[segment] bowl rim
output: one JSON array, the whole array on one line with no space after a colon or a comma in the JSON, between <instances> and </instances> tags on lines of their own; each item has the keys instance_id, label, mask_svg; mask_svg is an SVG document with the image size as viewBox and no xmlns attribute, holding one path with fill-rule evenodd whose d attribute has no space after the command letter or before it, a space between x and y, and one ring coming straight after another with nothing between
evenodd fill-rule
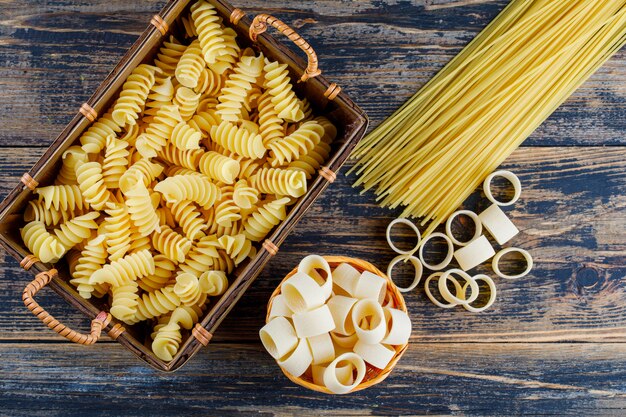
<instances>
[{"instance_id":1,"label":"bowl rim","mask_svg":"<svg viewBox=\"0 0 626 417\"><path fill-rule=\"evenodd\" d=\"M361 259L343 256L321 256L328 262L332 269L343 263L348 263L360 272L368 271L373 273L386 279L387 283L387 293L385 299L386 303L391 296L393 303L393 307L408 313L404 297L397 287L389 277L372 264ZM408 346L408 342L403 345L393 346L396 351L394 356L384 369L376 368L366 363L366 374L364 380L348 393L356 392L368 388L381 382L387 378L402 356L405 352ZM301 386L311 390L327 394L335 394L325 387L313 383L309 376L301 377L297 377L287 372L281 367L281 371L293 382ZM268 302L265 322L269 323L269 316L273 302L276 296L281 295L281 288L283 283L297 272L298 268L297 266L287 274L273 292Z\"/></svg>"}]
</instances>

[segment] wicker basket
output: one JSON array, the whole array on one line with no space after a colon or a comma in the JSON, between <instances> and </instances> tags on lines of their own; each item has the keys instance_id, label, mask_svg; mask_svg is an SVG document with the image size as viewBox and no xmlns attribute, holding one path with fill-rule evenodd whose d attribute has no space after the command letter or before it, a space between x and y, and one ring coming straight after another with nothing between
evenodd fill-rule
<instances>
[{"instance_id":1,"label":"wicker basket","mask_svg":"<svg viewBox=\"0 0 626 417\"><path fill-rule=\"evenodd\" d=\"M269 15L261 14L250 20L243 11L222 0L209 0L216 8L224 23L236 30L239 45L262 51L266 57L287 64L297 94L308 99L317 114L327 116L338 130L329 159L309 183L308 191L289 212L287 218L270 233L254 258L243 264L229 277L230 285L224 295L212 301L204 317L194 328L171 362L165 362L156 357L146 343L150 333L146 326L126 326L108 315L109 306L104 300L82 299L69 283L69 272L64 262L54 265L43 263L33 256L23 244L18 229L23 226L22 213L36 186L51 184L60 167L62 153L72 145L97 117L108 109L118 95L126 78L141 63L151 62L165 38L172 34L182 38L183 29L177 20L180 15L189 11L193 0L173 0L168 3L158 15L153 16L148 27L119 63L31 170L23 175L22 179L0 206L0 243L23 267L37 276L24 290L23 299L27 307L50 328L71 341L85 345L94 344L99 338L102 330L148 364L162 371L172 371L180 367L202 347L207 345L218 326L272 257L295 225L325 188L336 179L336 174L356 144L363 136L367 127L367 116L341 90L339 86L320 75L317 57L311 46L283 22ZM71 330L49 315L34 299L37 292L47 285L92 320L91 333L84 334ZM307 55L308 63L265 32L270 25L293 41Z\"/></svg>"},{"instance_id":2,"label":"wicker basket","mask_svg":"<svg viewBox=\"0 0 626 417\"><path fill-rule=\"evenodd\" d=\"M391 301L394 308L407 312L406 304L402 295L390 278L369 262L359 259L340 256L323 256L333 269L342 263L348 263L360 272L368 271L387 279L387 294L385 298L385 302ZM370 387L383 381L391 372L408 347L408 343L400 346L395 346L396 354L384 369L379 369L367 364L366 373L363 381L356 387L351 392L359 391ZM300 377L292 375L281 368L283 372L290 380L299 385L312 390L328 394L334 394L325 387L313 383L312 377L308 371ZM298 268L296 267L286 276L270 297L267 310L266 323L269 322L269 315L274 298L281 293L282 283L295 274Z\"/></svg>"}]
</instances>

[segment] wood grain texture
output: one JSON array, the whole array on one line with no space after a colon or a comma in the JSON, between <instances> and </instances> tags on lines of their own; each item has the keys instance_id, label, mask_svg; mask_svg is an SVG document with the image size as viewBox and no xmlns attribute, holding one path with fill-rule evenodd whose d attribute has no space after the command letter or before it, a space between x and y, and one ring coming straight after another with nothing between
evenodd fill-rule
<instances>
[{"instance_id":1,"label":"wood grain texture","mask_svg":"<svg viewBox=\"0 0 626 417\"><path fill-rule=\"evenodd\" d=\"M262 11L277 14L286 22L293 22L298 31L311 42L319 55L321 68L362 106L376 126L440 69L496 15L507 2L503 1L460 2L448 1L389 2L368 0L341 3L333 0L288 2L274 0L267 2L244 1L234 2L251 16ZM16 146L49 144L78 110L147 25L150 18L164 3L151 1L45 2L32 1L26 2L7 1L0 12L0 90L5 91L0 108L0 141L7 146ZM626 143L621 131L626 114L625 104L626 54L622 51L596 74L525 143L531 145L613 145Z\"/></svg>"},{"instance_id":2,"label":"wood grain texture","mask_svg":"<svg viewBox=\"0 0 626 417\"><path fill-rule=\"evenodd\" d=\"M497 280L499 293L496 305L484 314L469 314L462 309L440 310L429 303L422 288L405 296L412 315L415 340L469 342L520 341L626 341L626 230L626 148L570 148L528 147L517 150L504 165L519 175L524 188L522 199L507 213L522 232L509 243L529 250L534 257L535 267L530 276L517 281ZM265 304L274 288L302 257L309 253L338 254L367 259L383 270L395 254L388 248L384 237L387 224L398 214L376 207L370 195L360 196L351 187L351 178L341 176L318 201L299 224L223 326L215 335L216 340L256 342L258 328L262 325ZM42 331L40 323L22 311L16 319L15 311L21 309L21 301L17 295L30 275L21 271L13 260L6 258L2 269L7 277L1 284L9 287L9 296L2 303L15 306L0 313L0 321L15 321L11 327L0 329L0 339L39 338L57 340L53 333ZM20 149L0 149L0 179L4 185L0 192L5 193L38 155L27 155ZM477 193L464 206L479 212L487 206L487 199ZM52 293L40 296L45 305L64 304ZM493 275L488 264L480 267L478 271ZM442 248L435 245L430 252L441 254ZM7 172L8 161L12 161L12 168Z\"/></svg>"},{"instance_id":3,"label":"wood grain texture","mask_svg":"<svg viewBox=\"0 0 626 417\"><path fill-rule=\"evenodd\" d=\"M41 345L0 344L0 352L4 360L0 362L3 414L16 415L28 409L31 416L67 415L124 416L165 415L209 415L222 416L245 415L385 416L402 415L462 415L479 416L502 415L502 409L512 414L586 416L599 415L620 415L626 405L626 353L618 344L553 344L549 343L469 344L412 344L389 379L384 383L353 395L340 397L311 392L294 385L285 377L275 372L275 362L256 344L219 344L203 351L179 373L164 376L144 367L128 365L134 359L118 345L98 344L88 348L57 343L45 345L45 357ZM275 375L270 383L268 375Z\"/></svg>"},{"instance_id":4,"label":"wood grain texture","mask_svg":"<svg viewBox=\"0 0 626 417\"><path fill-rule=\"evenodd\" d=\"M267 299L279 281L306 253L339 254L364 258L384 269L394 255L384 241L385 227L399 213L377 208L371 195L361 195L349 186L354 179L341 175L316 203L217 332L211 344L175 374L164 375L143 366L132 355L106 337L92 348L73 346L48 330L24 308L19 295L30 277L3 253L0 269L0 415L110 415L122 412L126 415L364 415L435 414L462 415L623 415L626 399L626 143L623 132L626 126L626 51L621 51L571 97L504 165L520 175L524 189L521 201L506 212L523 232L510 243L530 250L537 265L530 276L518 281L497 280L499 295L493 308L479 316L460 309L440 310L428 302L421 288L405 297L415 327L410 349L385 383L354 396L328 397L303 390L286 380L258 343L257 331L262 326ZM39 156L143 30L164 1L5 1L0 5L0 183L0 195L4 196ZM506 0L381 0L330 1L245 0L233 2L250 14L269 12L291 24L317 49L322 69L368 112L374 127L420 87L504 7ZM87 330L88 322L49 290L37 295L41 305L75 329ZM477 191L464 206L479 211L486 207L486 199ZM427 256L437 256L442 248L435 246ZM489 273L489 264L479 270Z\"/></svg>"}]
</instances>

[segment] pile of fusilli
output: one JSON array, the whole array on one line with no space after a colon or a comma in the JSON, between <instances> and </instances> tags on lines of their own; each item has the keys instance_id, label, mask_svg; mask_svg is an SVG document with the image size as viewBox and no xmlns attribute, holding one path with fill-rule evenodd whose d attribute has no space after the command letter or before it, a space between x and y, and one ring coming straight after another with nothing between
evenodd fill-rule
<instances>
[{"instance_id":1,"label":"pile of fusilli","mask_svg":"<svg viewBox=\"0 0 626 417\"><path fill-rule=\"evenodd\" d=\"M241 262L257 253L255 245L286 217L286 208L307 192L307 182L329 156L331 143L337 131L325 117L314 118L309 104L294 94L286 65L271 61L250 49L240 50L234 29L224 27L213 6L202 0L191 6L191 16L182 18L188 46L171 36L162 46L153 65L140 64L127 79L116 103L81 136L80 143L63 153L63 163L54 185L36 188L37 198L29 202L23 217L27 223L21 231L25 246L42 261L53 263L66 256L74 286L83 298L110 296L111 315L128 324L155 319L152 348L160 359L171 361L182 341L182 329L190 329L200 318L208 297L222 294L228 287L227 275Z\"/></svg>"}]
</instances>

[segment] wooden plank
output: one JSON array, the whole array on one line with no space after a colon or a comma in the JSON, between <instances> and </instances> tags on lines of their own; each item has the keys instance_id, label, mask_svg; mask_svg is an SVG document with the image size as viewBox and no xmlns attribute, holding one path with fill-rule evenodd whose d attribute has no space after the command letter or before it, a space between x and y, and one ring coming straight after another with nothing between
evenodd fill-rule
<instances>
[{"instance_id":1,"label":"wooden plank","mask_svg":"<svg viewBox=\"0 0 626 417\"><path fill-rule=\"evenodd\" d=\"M414 327L415 340L455 342L526 341L626 341L626 294L624 290L626 271L626 177L622 174L626 168L626 148L548 148L523 148L514 153L505 166L520 175L524 190L520 202L507 212L521 232L510 244L530 250L535 260L535 268L529 277L515 281L497 280L499 295L493 308L482 314L471 314L461 309L443 310L432 305L425 296L422 287L406 296ZM383 269L395 255L387 246L384 236L387 224L397 213L375 207L372 195L358 196L358 191L350 187L352 179L341 176L312 208L229 317L215 336L216 341L257 340L257 331L262 325L266 300L283 277L306 253L339 254L367 259ZM21 290L30 276L18 268L16 262L5 257L0 267L4 275L0 302L8 307L0 311L0 340L58 340L56 335L47 330L23 309L20 298ZM38 155L18 149L0 149L0 193L5 194ZM87 323L48 290L40 295L41 303L73 325L84 329ZM479 211L486 207L486 199L477 193L464 206ZM477 270L494 276L487 264ZM435 247L428 256L435 256L443 247Z\"/></svg>"},{"instance_id":2,"label":"wooden plank","mask_svg":"<svg viewBox=\"0 0 626 417\"><path fill-rule=\"evenodd\" d=\"M395 4L370 0L340 3L328 0L311 2L257 1L234 2L252 15L262 11L272 13L293 24L315 47L320 57L322 69L360 104L370 116L374 125L379 123L429 79L499 12L506 1L414 1ZM0 22L0 69L0 89L3 93L3 102L0 108L0 124L5 127L0 133L0 146L48 145L109 72L164 2L139 1L135 2L114 1L106 2L53 1L36 7L23 7L23 3L11 0L3 3ZM624 82L626 78L626 52L621 52L590 80L535 133L526 144L541 145L613 145L626 143L622 133L626 114Z\"/></svg>"},{"instance_id":3,"label":"wooden plank","mask_svg":"<svg viewBox=\"0 0 626 417\"><path fill-rule=\"evenodd\" d=\"M98 344L87 348L67 343L31 344L0 344L0 392L0 415L18 415L27 410L30 416L69 415L189 415L251 415L278 416L301 415L334 416L430 414L461 415L502 415L502 409L513 415L622 415L626 402L626 350L623 345L611 343L577 344L436 344L413 343L387 380L368 390L345 396L330 396L309 391L295 385L285 378L269 355L259 345L219 344L203 350L178 372L167 375L134 364L136 360L118 345Z\"/></svg>"}]
</instances>

